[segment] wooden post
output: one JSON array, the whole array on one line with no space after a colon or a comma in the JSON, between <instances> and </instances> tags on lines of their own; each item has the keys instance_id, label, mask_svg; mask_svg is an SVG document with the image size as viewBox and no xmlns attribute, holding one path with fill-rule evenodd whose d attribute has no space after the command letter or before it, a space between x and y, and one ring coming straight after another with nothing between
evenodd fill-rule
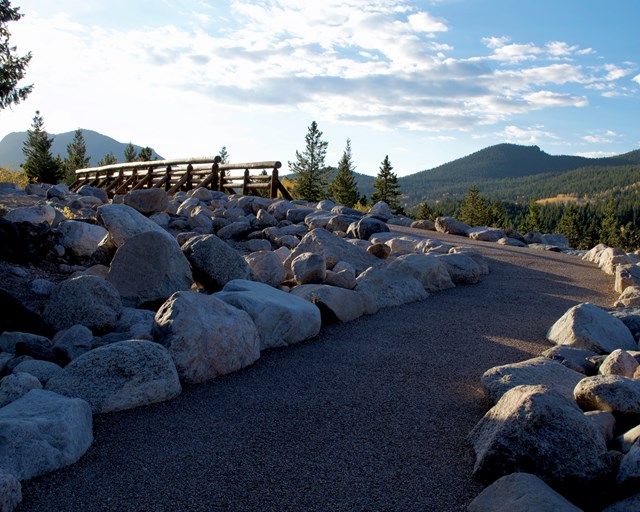
<instances>
[{"instance_id":1,"label":"wooden post","mask_svg":"<svg viewBox=\"0 0 640 512\"><path fill-rule=\"evenodd\" d=\"M278 187L277 185L279 181L279 172L277 167L274 167L272 171L269 190L270 190L269 195L271 199L276 199L278 194Z\"/></svg>"},{"instance_id":2,"label":"wooden post","mask_svg":"<svg viewBox=\"0 0 640 512\"><path fill-rule=\"evenodd\" d=\"M192 174L193 170L193 166L192 164L188 164L186 171L186 181L185 186L187 191L192 190L193 186L193 178Z\"/></svg>"},{"instance_id":3,"label":"wooden post","mask_svg":"<svg viewBox=\"0 0 640 512\"><path fill-rule=\"evenodd\" d=\"M212 166L212 171L211 175L212 177L210 186L211 190L218 191L219 189L219 164L215 161Z\"/></svg>"},{"instance_id":4,"label":"wooden post","mask_svg":"<svg viewBox=\"0 0 640 512\"><path fill-rule=\"evenodd\" d=\"M218 191L222 191L223 192L225 191L224 187L225 183L225 173L224 169L221 169L220 172L219 176L219 180Z\"/></svg>"},{"instance_id":5,"label":"wooden post","mask_svg":"<svg viewBox=\"0 0 640 512\"><path fill-rule=\"evenodd\" d=\"M244 171L243 180L242 195L247 196L245 195L249 195L249 184L250 176L249 169L245 169Z\"/></svg>"},{"instance_id":6,"label":"wooden post","mask_svg":"<svg viewBox=\"0 0 640 512\"><path fill-rule=\"evenodd\" d=\"M170 165L166 167L165 174L165 178L164 185L165 191L169 191L171 187L171 175L172 169Z\"/></svg>"}]
</instances>

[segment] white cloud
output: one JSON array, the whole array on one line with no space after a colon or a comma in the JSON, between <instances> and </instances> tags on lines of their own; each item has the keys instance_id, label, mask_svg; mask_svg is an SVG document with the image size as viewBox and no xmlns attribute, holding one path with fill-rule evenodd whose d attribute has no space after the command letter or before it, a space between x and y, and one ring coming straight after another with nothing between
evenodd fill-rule
<instances>
[{"instance_id":1,"label":"white cloud","mask_svg":"<svg viewBox=\"0 0 640 512\"><path fill-rule=\"evenodd\" d=\"M496 134L509 142L524 144L537 144L546 140L555 140L559 138L551 132L545 130L540 126L521 128L514 125L510 125L505 127L503 131Z\"/></svg>"},{"instance_id":2,"label":"white cloud","mask_svg":"<svg viewBox=\"0 0 640 512\"><path fill-rule=\"evenodd\" d=\"M536 108L553 107L564 107L569 106L580 107L584 107L588 105L588 99L584 96L579 97L568 94L559 93L548 91L538 91L536 92L524 95L524 99Z\"/></svg>"},{"instance_id":3,"label":"white cloud","mask_svg":"<svg viewBox=\"0 0 640 512\"><path fill-rule=\"evenodd\" d=\"M448 28L445 22L433 17L424 11L419 13L413 14L408 16L408 21L411 28L418 32L425 32L429 33L438 32L446 32Z\"/></svg>"},{"instance_id":4,"label":"white cloud","mask_svg":"<svg viewBox=\"0 0 640 512\"><path fill-rule=\"evenodd\" d=\"M610 81L614 81L623 78L631 73L633 71L630 69L624 69L617 66L613 64L605 64L604 68L607 72L606 77L605 75L604 80Z\"/></svg>"},{"instance_id":5,"label":"white cloud","mask_svg":"<svg viewBox=\"0 0 640 512\"><path fill-rule=\"evenodd\" d=\"M579 152L575 155L580 156L588 158L603 158L608 157L615 156L619 153L614 152L598 151L593 151L589 152Z\"/></svg>"},{"instance_id":6,"label":"white cloud","mask_svg":"<svg viewBox=\"0 0 640 512\"><path fill-rule=\"evenodd\" d=\"M636 75L636 76L632 78L633 81L639 84L640 84L640 74Z\"/></svg>"}]
</instances>

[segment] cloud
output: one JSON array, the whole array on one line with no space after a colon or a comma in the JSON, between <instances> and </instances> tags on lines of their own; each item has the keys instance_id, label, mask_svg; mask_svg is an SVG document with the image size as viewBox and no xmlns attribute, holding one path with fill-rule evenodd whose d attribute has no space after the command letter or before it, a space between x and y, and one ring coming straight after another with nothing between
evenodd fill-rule
<instances>
[{"instance_id":1,"label":"cloud","mask_svg":"<svg viewBox=\"0 0 640 512\"><path fill-rule=\"evenodd\" d=\"M524 144L536 144L546 140L558 140L557 136L551 132L543 130L541 126L521 128L514 125L510 125L505 127L503 131L496 134L509 142Z\"/></svg>"},{"instance_id":2,"label":"cloud","mask_svg":"<svg viewBox=\"0 0 640 512\"><path fill-rule=\"evenodd\" d=\"M640 74L636 75L636 76L632 78L633 81L639 84L640 84Z\"/></svg>"},{"instance_id":3,"label":"cloud","mask_svg":"<svg viewBox=\"0 0 640 512\"><path fill-rule=\"evenodd\" d=\"M592 151L590 152L579 152L575 155L580 156L588 158L603 158L615 156L619 153L614 152L598 151Z\"/></svg>"},{"instance_id":4,"label":"cloud","mask_svg":"<svg viewBox=\"0 0 640 512\"><path fill-rule=\"evenodd\" d=\"M587 98L583 96L579 97L568 94L559 93L548 91L538 91L533 93L525 95L524 99L530 103L534 108L557 107L565 107L567 106L582 107L588 106L588 102Z\"/></svg>"},{"instance_id":5,"label":"cloud","mask_svg":"<svg viewBox=\"0 0 640 512\"><path fill-rule=\"evenodd\" d=\"M617 133L611 130L607 130L596 133L594 133L581 137L586 142L592 144L607 143L611 143L620 138L621 136Z\"/></svg>"}]
</instances>

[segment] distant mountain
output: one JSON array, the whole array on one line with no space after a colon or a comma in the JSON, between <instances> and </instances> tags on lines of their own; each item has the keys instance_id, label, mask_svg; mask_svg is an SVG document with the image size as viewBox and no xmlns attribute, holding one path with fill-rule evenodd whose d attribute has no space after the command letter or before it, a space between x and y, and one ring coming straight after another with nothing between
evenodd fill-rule
<instances>
[{"instance_id":1,"label":"distant mountain","mask_svg":"<svg viewBox=\"0 0 640 512\"><path fill-rule=\"evenodd\" d=\"M475 186L486 196L509 201L528 200L533 197L545 197L549 194L594 193L640 181L640 150L608 158L590 158L564 155L556 156L549 155L536 146L524 146L512 144L498 144L437 167L400 178L399 182L407 204L414 205L424 201L463 197L471 186Z\"/></svg>"},{"instance_id":2,"label":"distant mountain","mask_svg":"<svg viewBox=\"0 0 640 512\"><path fill-rule=\"evenodd\" d=\"M120 161L124 161L123 153L127 143L119 142L112 138L94 131L82 129L85 140L88 154L91 158L90 165L96 165L106 154L111 153ZM22 149L27 137L27 132L14 132L5 136L0 142L0 167L10 166L14 169L18 169L25 159ZM63 158L67 156L67 145L71 143L74 136L74 131L49 136L54 138L52 146L52 153L55 157L58 153ZM151 157L162 159L154 150ZM138 152L143 147L133 144Z\"/></svg>"}]
</instances>

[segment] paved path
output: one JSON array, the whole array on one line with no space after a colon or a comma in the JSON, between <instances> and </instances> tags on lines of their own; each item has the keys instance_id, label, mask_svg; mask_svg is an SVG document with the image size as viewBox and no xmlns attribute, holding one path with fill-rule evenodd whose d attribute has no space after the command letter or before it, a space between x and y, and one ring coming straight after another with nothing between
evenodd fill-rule
<instances>
[{"instance_id":1,"label":"paved path","mask_svg":"<svg viewBox=\"0 0 640 512\"><path fill-rule=\"evenodd\" d=\"M24 500L18 511L325 511L464 511L481 487L471 477L473 456L464 438L488 408L479 385L479 377L487 368L536 356L548 346L544 338L547 328L573 304L588 301L607 307L613 303L613 280L576 257L527 249L506 248L427 232L428 236L477 246L489 258L491 274L476 286L463 286L435 294L423 302L388 309L343 325L325 327L317 338L294 347L267 352L253 367L206 384L188 388L171 403L95 417L95 443L78 464L23 484Z\"/></svg>"}]
</instances>

